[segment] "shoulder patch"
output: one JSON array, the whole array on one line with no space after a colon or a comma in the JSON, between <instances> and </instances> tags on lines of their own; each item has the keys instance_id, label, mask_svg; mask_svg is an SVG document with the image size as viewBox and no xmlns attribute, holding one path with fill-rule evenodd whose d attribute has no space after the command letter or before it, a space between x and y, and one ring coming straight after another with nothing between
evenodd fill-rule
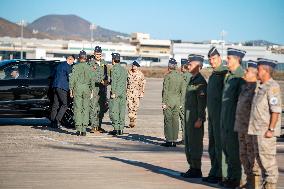
<instances>
[{"instance_id":1,"label":"shoulder patch","mask_svg":"<svg viewBox=\"0 0 284 189\"><path fill-rule=\"evenodd\" d=\"M279 104L278 103L278 98L276 97L272 97L269 101L270 104L273 105Z\"/></svg>"}]
</instances>

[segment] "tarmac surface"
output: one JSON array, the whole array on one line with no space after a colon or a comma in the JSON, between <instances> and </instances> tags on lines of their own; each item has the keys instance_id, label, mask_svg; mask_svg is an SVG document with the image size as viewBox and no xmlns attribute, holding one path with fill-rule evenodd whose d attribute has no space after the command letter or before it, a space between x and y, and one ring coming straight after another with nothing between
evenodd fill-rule
<instances>
[{"instance_id":1,"label":"tarmac surface","mask_svg":"<svg viewBox=\"0 0 284 189\"><path fill-rule=\"evenodd\" d=\"M60 130L47 127L50 122L46 119L24 118L0 118L0 189L13 188L52 188L68 189L72 188L119 189L185 189L221 188L217 185L209 185L201 181L201 179L185 179L179 176L181 172L187 171L188 167L184 152L184 146L181 145L175 148L169 148L161 147L160 144L164 142L163 125L163 116L161 108L161 101L162 79L152 79L148 78L146 86L145 96L142 101L138 116L138 125L134 129L126 128L124 136L114 137L104 134L96 133L92 134L88 133L86 137L79 137L74 135L75 130L69 129L64 129ZM278 186L279 189L284 188L284 139L279 139L277 145L279 170L280 174ZM202 162L202 167L203 175L207 176L210 166L210 161L208 153L208 144L207 129L205 129L204 148ZM104 121L103 128L109 131L112 130L107 112Z\"/></svg>"}]
</instances>

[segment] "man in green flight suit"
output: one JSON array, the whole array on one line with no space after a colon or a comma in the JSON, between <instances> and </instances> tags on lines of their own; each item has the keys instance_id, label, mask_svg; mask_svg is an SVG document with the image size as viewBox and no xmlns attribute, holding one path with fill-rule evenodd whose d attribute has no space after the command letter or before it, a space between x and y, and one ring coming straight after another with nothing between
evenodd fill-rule
<instances>
[{"instance_id":1,"label":"man in green flight suit","mask_svg":"<svg viewBox=\"0 0 284 189\"><path fill-rule=\"evenodd\" d=\"M187 68L188 60L186 59L181 59L181 74L184 80L184 84L183 87L185 90L187 86L191 77L191 72L190 74ZM184 110L185 96L185 92L183 93L182 102L182 109L181 107L180 112L179 114L181 123L182 135L182 140L177 144L184 144L184 126L185 128L184 123Z\"/></svg>"},{"instance_id":2,"label":"man in green flight suit","mask_svg":"<svg viewBox=\"0 0 284 189\"><path fill-rule=\"evenodd\" d=\"M224 85L224 78L228 71L226 67L222 65L222 61L219 53L216 47L212 47L208 53L208 59L210 64L213 69L213 71L208 81L207 92L207 99L208 121L208 129L209 143L208 150L211 162L211 168L208 177L204 177L202 180L206 182L215 184L221 181L224 176L226 176L222 174L222 169L225 169L225 164L224 157L222 160L222 148L221 137L220 120L222 101L222 93Z\"/></svg>"},{"instance_id":3,"label":"man in green flight suit","mask_svg":"<svg viewBox=\"0 0 284 189\"><path fill-rule=\"evenodd\" d=\"M111 72L111 87L110 98L111 96L110 103L110 119L111 119L114 130L109 133L110 134L115 136L118 135L122 135L125 124L125 119L126 99L127 76L128 76L126 69L120 65L120 54L118 53L112 53L112 64L113 66Z\"/></svg>"},{"instance_id":4,"label":"man in green flight suit","mask_svg":"<svg viewBox=\"0 0 284 189\"><path fill-rule=\"evenodd\" d=\"M166 142L162 144L161 145L161 146L170 147L176 147L177 139L178 139L179 127L179 117L180 109L182 108L183 104L182 105L183 100L182 99L184 91L183 84L183 78L180 73L176 70L177 66L177 62L174 58L170 58L169 60L168 67L169 73L165 76L163 84L162 99L162 107L164 115L164 132L166 140Z\"/></svg>"},{"instance_id":5,"label":"man in green flight suit","mask_svg":"<svg viewBox=\"0 0 284 189\"><path fill-rule=\"evenodd\" d=\"M103 84L104 84L104 66L103 68L100 64L100 61L98 57L101 57L101 53L102 53L101 47L97 46L96 45L94 52L94 59L89 62L90 68L91 66L92 79L95 83L92 87L93 95L90 104L90 115L91 131L89 132L93 133L97 131L103 132L103 130L100 126L99 118L100 108L99 100L100 98L99 91L100 93L100 85Z\"/></svg>"},{"instance_id":6,"label":"man in green flight suit","mask_svg":"<svg viewBox=\"0 0 284 189\"><path fill-rule=\"evenodd\" d=\"M89 123L89 112L90 106L89 104L92 93L91 89L92 81L91 75L92 75L89 65L87 65L86 61L87 57L86 52L82 50L79 55L79 63L73 66L72 74L70 76L70 94L71 98L74 98L74 103L73 108L75 124L77 132L77 135L86 136L86 129Z\"/></svg>"},{"instance_id":7,"label":"man in green flight suit","mask_svg":"<svg viewBox=\"0 0 284 189\"><path fill-rule=\"evenodd\" d=\"M244 75L244 71L241 66L242 60L246 52L242 50L231 48L227 48L227 65L229 72L225 75L223 94L222 99L221 122L221 134L222 146L228 166L227 171L227 178L219 184L225 187L232 188L239 187L241 178L242 171L239 154L239 145L237 132L234 131L235 118L236 114L236 109L239 95L241 91L242 86L245 82L242 78Z\"/></svg>"},{"instance_id":8,"label":"man in green flight suit","mask_svg":"<svg viewBox=\"0 0 284 189\"><path fill-rule=\"evenodd\" d=\"M187 178L202 178L201 165L201 159L203 151L204 122L206 118L206 112L205 114L206 105L207 87L207 83L203 76L201 75L200 70L202 69L204 57L200 55L190 54L188 57L189 64L188 69L192 76L186 89L185 110L185 151L187 160L190 168L186 173L181 173L181 176Z\"/></svg>"}]
</instances>

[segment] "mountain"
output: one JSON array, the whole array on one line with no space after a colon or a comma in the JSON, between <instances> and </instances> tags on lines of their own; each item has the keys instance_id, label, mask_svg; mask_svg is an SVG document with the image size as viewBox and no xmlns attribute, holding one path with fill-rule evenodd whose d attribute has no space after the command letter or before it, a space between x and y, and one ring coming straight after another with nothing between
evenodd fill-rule
<instances>
[{"instance_id":1,"label":"mountain","mask_svg":"<svg viewBox=\"0 0 284 189\"><path fill-rule=\"evenodd\" d=\"M245 46L268 46L277 45L277 44L264 40L249 40L251 41L247 41L243 43Z\"/></svg>"},{"instance_id":2,"label":"mountain","mask_svg":"<svg viewBox=\"0 0 284 189\"><path fill-rule=\"evenodd\" d=\"M21 37L21 26L20 26L17 24L11 22L5 19L0 17L0 37L6 37L4 36L15 37ZM40 39L45 38L50 39L54 39L53 37L47 34L38 32L34 32L28 28L26 27L24 27L23 30L23 36L26 38L38 38Z\"/></svg>"},{"instance_id":3,"label":"mountain","mask_svg":"<svg viewBox=\"0 0 284 189\"><path fill-rule=\"evenodd\" d=\"M46 33L58 39L75 40L91 40L91 32L90 28L91 22L88 21L78 16L74 15L47 15L42 17L41 17L36 20L27 26L31 30L37 30L40 32ZM122 41L126 41L126 38L130 35L119 32L114 31L98 26L93 26L93 39L99 41L111 41L115 42Z\"/></svg>"}]
</instances>

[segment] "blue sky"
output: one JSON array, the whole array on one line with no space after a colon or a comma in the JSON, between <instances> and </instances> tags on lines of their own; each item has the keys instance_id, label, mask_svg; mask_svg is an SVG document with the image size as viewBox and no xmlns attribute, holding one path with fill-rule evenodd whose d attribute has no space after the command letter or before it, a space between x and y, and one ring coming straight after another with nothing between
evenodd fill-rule
<instances>
[{"instance_id":1,"label":"blue sky","mask_svg":"<svg viewBox=\"0 0 284 189\"><path fill-rule=\"evenodd\" d=\"M126 33L137 32L143 32L150 33L152 38L167 39L178 39L190 41L200 41L214 39L221 39L220 34L223 29L227 32L225 39L234 42L261 39L277 43L284 44L284 1L280 0L213 0L150 0L122 0L118 1L112 0L83 0L79 1L71 0L1 0L0 12L0 16L14 22L24 19L31 22L40 17L49 14L75 14L89 21L106 28Z\"/></svg>"}]
</instances>

